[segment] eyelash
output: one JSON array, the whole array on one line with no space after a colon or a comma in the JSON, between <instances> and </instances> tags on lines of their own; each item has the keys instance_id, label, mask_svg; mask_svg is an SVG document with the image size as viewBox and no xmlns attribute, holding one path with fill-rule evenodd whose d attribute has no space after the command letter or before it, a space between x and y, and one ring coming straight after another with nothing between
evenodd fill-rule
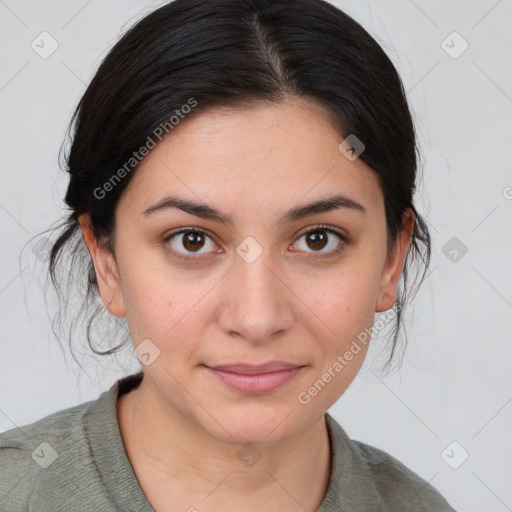
<instances>
[{"instance_id":1,"label":"eyelash","mask_svg":"<svg viewBox=\"0 0 512 512\"><path fill-rule=\"evenodd\" d=\"M299 234L297 240L312 232L323 231L333 234L339 237L341 240L339 247L326 253L311 253L314 255L306 257L315 260L332 257L341 254L346 248L346 246L350 244L350 240L338 230L326 225L317 225ZM189 228L171 233L164 238L163 241L165 243L169 242L172 238L180 234L193 232L194 233L201 233L213 240L213 239L209 232L201 228ZM202 256L184 256L171 249L167 249L173 256L183 261L188 262L193 260L197 261L203 258Z\"/></svg>"}]
</instances>

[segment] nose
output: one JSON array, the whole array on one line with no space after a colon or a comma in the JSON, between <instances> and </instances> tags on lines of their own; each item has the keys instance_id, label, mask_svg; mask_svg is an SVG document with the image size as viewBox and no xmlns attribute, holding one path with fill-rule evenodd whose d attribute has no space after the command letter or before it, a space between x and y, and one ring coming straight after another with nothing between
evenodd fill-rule
<instances>
[{"instance_id":1,"label":"nose","mask_svg":"<svg viewBox=\"0 0 512 512\"><path fill-rule=\"evenodd\" d=\"M291 328L293 321L294 294L290 287L282 269L272 261L271 253L264 252L251 263L235 254L232 270L226 276L222 287L224 295L221 304L221 310L218 320L220 328L229 336L241 338L253 343L261 343L275 339L278 334L282 334Z\"/></svg>"}]
</instances>

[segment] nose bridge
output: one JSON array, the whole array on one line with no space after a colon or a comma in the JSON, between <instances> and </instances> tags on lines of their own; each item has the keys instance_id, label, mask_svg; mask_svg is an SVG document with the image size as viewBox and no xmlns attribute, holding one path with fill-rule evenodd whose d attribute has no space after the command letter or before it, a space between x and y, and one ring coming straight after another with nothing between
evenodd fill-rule
<instances>
[{"instance_id":1,"label":"nose bridge","mask_svg":"<svg viewBox=\"0 0 512 512\"><path fill-rule=\"evenodd\" d=\"M283 278L279 279L280 270L270 250L265 249L253 239L249 237L238 246L233 263L234 267L228 275L229 283L226 287L227 296L224 302L227 308L221 316L222 320L222 328L227 332L237 332L250 341L264 340L275 332L288 328L293 318L290 308L291 292L287 291Z\"/></svg>"},{"instance_id":2,"label":"nose bridge","mask_svg":"<svg viewBox=\"0 0 512 512\"><path fill-rule=\"evenodd\" d=\"M240 294L251 300L262 301L264 300L272 302L279 298L275 295L280 293L276 288L276 284L275 269L276 265L269 250L260 255L253 261L248 262L242 257L237 257L234 271L240 287Z\"/></svg>"}]
</instances>

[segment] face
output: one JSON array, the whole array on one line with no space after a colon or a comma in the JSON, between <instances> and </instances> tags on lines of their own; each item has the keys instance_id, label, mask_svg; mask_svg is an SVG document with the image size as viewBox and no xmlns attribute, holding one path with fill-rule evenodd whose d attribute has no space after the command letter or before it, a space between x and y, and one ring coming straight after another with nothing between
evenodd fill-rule
<instances>
[{"instance_id":1,"label":"face","mask_svg":"<svg viewBox=\"0 0 512 512\"><path fill-rule=\"evenodd\" d=\"M121 198L116 211L115 258L94 242L83 218L81 224L94 263L103 300L111 298L110 313L125 317L151 393L161 409L181 418L215 438L229 443L274 445L313 423L343 394L360 369L368 347L357 336L373 325L375 312L390 309L396 300L396 289L410 235L401 234L393 251L386 253L386 226L383 194L376 174L359 159L351 161L337 148L343 140L320 106L297 99L246 110L215 109L186 118L144 159ZM221 365L261 365L274 362L286 363L292 368L257 376L210 370ZM329 207L303 208L335 196L344 196ZM203 205L199 210L184 202ZM413 229L410 217L407 231Z\"/></svg>"}]
</instances>

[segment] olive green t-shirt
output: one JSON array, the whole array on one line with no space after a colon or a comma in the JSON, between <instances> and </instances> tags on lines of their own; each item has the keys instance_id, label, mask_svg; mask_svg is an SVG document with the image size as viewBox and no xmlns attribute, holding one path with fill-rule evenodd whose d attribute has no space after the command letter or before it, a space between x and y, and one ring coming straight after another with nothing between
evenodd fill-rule
<instances>
[{"instance_id":1,"label":"olive green t-shirt","mask_svg":"<svg viewBox=\"0 0 512 512\"><path fill-rule=\"evenodd\" d=\"M36 512L150 512L154 511L138 482L124 448L117 421L116 402L118 396L131 390L141 382L141 372L119 380L95 400L53 413L33 423L0 434L0 511L13 512L25 511ZM455 512L445 499L430 485L397 460L377 448L349 439L342 428L329 414L325 414L331 449L331 473L326 493L317 512ZM201 511L201 496L197 504L190 505Z\"/></svg>"}]
</instances>

